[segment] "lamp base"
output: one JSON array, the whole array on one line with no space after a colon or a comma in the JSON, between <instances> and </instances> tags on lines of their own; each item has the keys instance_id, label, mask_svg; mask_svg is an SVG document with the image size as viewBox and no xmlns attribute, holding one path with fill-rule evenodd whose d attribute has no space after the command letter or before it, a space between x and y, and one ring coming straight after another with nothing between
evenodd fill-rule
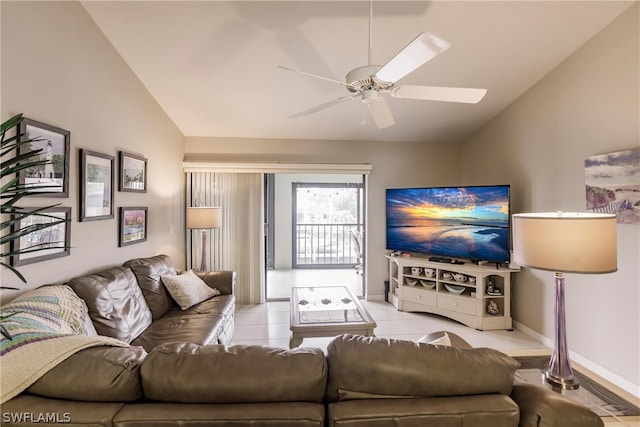
<instances>
[{"instance_id":1,"label":"lamp base","mask_svg":"<svg viewBox=\"0 0 640 427\"><path fill-rule=\"evenodd\" d=\"M555 304L554 323L555 327L554 348L550 359L549 368L543 372L542 376L547 383L551 384L554 389L565 390L577 389L580 385L575 379L571 367L566 339L565 312L565 287L564 278L561 272L554 272L554 300Z\"/></svg>"},{"instance_id":2,"label":"lamp base","mask_svg":"<svg viewBox=\"0 0 640 427\"><path fill-rule=\"evenodd\" d=\"M579 388L579 382L574 378L563 378L556 376L548 370L543 370L542 375L544 381L551 385L553 389L564 390L574 390Z\"/></svg>"},{"instance_id":3,"label":"lamp base","mask_svg":"<svg viewBox=\"0 0 640 427\"><path fill-rule=\"evenodd\" d=\"M206 235L206 230L202 228L202 250L201 261L200 270L198 270L202 272L206 271L206 240L207 242Z\"/></svg>"}]
</instances>

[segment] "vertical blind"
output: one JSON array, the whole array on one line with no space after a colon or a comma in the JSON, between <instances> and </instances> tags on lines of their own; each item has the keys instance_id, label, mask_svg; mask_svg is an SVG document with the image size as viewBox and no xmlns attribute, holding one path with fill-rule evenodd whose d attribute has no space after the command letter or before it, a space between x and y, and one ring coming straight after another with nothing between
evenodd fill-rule
<instances>
[{"instance_id":1,"label":"vertical blind","mask_svg":"<svg viewBox=\"0 0 640 427\"><path fill-rule=\"evenodd\" d=\"M243 304L261 303L265 301L263 261L264 257L262 185L263 175L258 173L187 172L187 205L191 207L222 207L222 226L218 229L205 231L209 234L207 241L207 267L211 270L232 270L236 272L236 294L237 302ZM202 252L201 230L188 230L187 241L187 267L197 266Z\"/></svg>"}]
</instances>

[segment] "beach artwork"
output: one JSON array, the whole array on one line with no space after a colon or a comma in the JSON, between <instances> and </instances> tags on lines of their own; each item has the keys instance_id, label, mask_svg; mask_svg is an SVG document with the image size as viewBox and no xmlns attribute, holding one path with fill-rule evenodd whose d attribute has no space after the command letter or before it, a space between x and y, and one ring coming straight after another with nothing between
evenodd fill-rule
<instances>
[{"instance_id":1,"label":"beach artwork","mask_svg":"<svg viewBox=\"0 0 640 427\"><path fill-rule=\"evenodd\" d=\"M587 157L585 161L586 207L589 212L617 214L617 223L630 224L640 224L640 148Z\"/></svg>"}]
</instances>

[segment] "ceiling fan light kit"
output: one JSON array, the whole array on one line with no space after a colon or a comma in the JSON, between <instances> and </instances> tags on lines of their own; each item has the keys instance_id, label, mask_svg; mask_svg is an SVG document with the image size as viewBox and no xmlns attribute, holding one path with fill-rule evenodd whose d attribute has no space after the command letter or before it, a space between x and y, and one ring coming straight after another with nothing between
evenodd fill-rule
<instances>
[{"instance_id":1,"label":"ceiling fan light kit","mask_svg":"<svg viewBox=\"0 0 640 427\"><path fill-rule=\"evenodd\" d=\"M395 120L383 94L388 93L394 98L465 103L477 103L486 95L487 89L422 86L395 86L397 82L429 61L445 51L451 46L449 42L433 34L426 32L421 33L384 65L371 65L371 36L372 2L370 2L369 29L369 64L354 69L347 73L345 82L281 66L280 68L314 78L320 79L345 86L351 94L316 106L289 116L291 118L303 117L339 104L350 101L357 97L361 97L362 102L367 106L370 114L378 128L384 128L395 124Z\"/></svg>"}]
</instances>

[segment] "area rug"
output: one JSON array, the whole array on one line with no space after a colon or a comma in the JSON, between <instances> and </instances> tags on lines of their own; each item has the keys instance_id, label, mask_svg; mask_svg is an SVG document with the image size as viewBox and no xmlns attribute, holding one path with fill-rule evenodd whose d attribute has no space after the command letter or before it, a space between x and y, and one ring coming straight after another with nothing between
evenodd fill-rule
<instances>
[{"instance_id":1,"label":"area rug","mask_svg":"<svg viewBox=\"0 0 640 427\"><path fill-rule=\"evenodd\" d=\"M640 415L640 408L609 390L573 368L574 377L579 381L580 387L576 390L571 390L563 391L564 396L590 409L601 417L610 417L633 416ZM528 357L514 357L521 363L521 367L516 373L515 383L529 383L543 386L551 389L551 386L543 381L541 372L549 366L549 356L532 356Z\"/></svg>"}]
</instances>

